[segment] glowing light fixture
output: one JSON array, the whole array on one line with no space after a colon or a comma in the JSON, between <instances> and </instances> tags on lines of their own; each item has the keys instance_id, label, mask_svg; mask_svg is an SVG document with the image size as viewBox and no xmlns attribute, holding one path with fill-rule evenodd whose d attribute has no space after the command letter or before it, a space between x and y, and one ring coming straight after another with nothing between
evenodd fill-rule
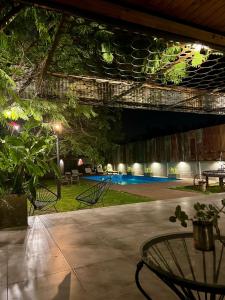
<instances>
[{"instance_id":1,"label":"glowing light fixture","mask_svg":"<svg viewBox=\"0 0 225 300\"><path fill-rule=\"evenodd\" d=\"M61 173L62 174L64 174L64 163L63 159L60 159L59 165Z\"/></svg>"},{"instance_id":2,"label":"glowing light fixture","mask_svg":"<svg viewBox=\"0 0 225 300\"><path fill-rule=\"evenodd\" d=\"M195 43L191 46L197 51L201 51L201 49L209 49L209 47L201 44L199 43Z\"/></svg>"},{"instance_id":3,"label":"glowing light fixture","mask_svg":"<svg viewBox=\"0 0 225 300\"><path fill-rule=\"evenodd\" d=\"M9 124L12 128L13 131L15 131L19 132L20 128L20 124L19 124L15 122L10 122Z\"/></svg>"},{"instance_id":4,"label":"glowing light fixture","mask_svg":"<svg viewBox=\"0 0 225 300\"><path fill-rule=\"evenodd\" d=\"M52 126L55 133L61 133L63 129L62 124L60 122L56 122L55 124L54 122Z\"/></svg>"},{"instance_id":5,"label":"glowing light fixture","mask_svg":"<svg viewBox=\"0 0 225 300\"><path fill-rule=\"evenodd\" d=\"M83 160L80 158L78 160L78 166L80 166L84 164Z\"/></svg>"},{"instance_id":6,"label":"glowing light fixture","mask_svg":"<svg viewBox=\"0 0 225 300\"><path fill-rule=\"evenodd\" d=\"M20 127L20 126L21 125L17 124L13 126L16 131L19 131Z\"/></svg>"}]
</instances>

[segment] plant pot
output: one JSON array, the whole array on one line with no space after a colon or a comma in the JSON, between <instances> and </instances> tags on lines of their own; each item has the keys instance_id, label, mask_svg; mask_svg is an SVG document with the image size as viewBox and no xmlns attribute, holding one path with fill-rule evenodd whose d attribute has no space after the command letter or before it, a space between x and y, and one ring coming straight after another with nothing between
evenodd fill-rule
<instances>
[{"instance_id":1,"label":"plant pot","mask_svg":"<svg viewBox=\"0 0 225 300\"><path fill-rule=\"evenodd\" d=\"M196 249L204 251L212 251L214 248L214 241L213 228L213 224L212 222L194 221L193 222L193 233L194 245Z\"/></svg>"},{"instance_id":2,"label":"plant pot","mask_svg":"<svg viewBox=\"0 0 225 300\"><path fill-rule=\"evenodd\" d=\"M144 176L152 177L153 175L153 173L144 173Z\"/></svg>"},{"instance_id":3,"label":"plant pot","mask_svg":"<svg viewBox=\"0 0 225 300\"><path fill-rule=\"evenodd\" d=\"M172 178L176 179L179 178L179 174L169 173L168 176L168 178Z\"/></svg>"},{"instance_id":4,"label":"plant pot","mask_svg":"<svg viewBox=\"0 0 225 300\"><path fill-rule=\"evenodd\" d=\"M8 195L2 196L0 199L0 228L16 227L21 226L27 226L27 197L24 195L10 194Z\"/></svg>"}]
</instances>

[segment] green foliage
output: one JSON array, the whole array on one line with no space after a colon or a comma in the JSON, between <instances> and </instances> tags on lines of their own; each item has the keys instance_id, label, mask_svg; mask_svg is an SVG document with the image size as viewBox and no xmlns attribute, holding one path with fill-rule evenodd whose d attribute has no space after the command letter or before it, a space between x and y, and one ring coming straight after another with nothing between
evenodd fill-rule
<instances>
[{"instance_id":1,"label":"green foliage","mask_svg":"<svg viewBox=\"0 0 225 300\"><path fill-rule=\"evenodd\" d=\"M131 173L132 172L132 168L131 167L127 167L127 172Z\"/></svg>"},{"instance_id":2,"label":"green foliage","mask_svg":"<svg viewBox=\"0 0 225 300\"><path fill-rule=\"evenodd\" d=\"M94 109L90 106L79 105L79 98L75 93L77 87L71 84L68 89L67 99L64 103L54 102L49 99L39 99L35 97L29 100L18 98L18 92L23 84L32 79L32 81L39 79L42 67L52 46L61 18L61 14L51 11L44 10L33 7L25 7L13 21L8 24L0 34L0 103L1 107L0 122L4 126L11 120L23 120L28 123L30 119L48 124L55 121L61 121L65 127L65 131L61 140L62 153L66 156L67 153L87 156L95 162L104 162L116 147L112 142L115 137L119 140L119 116L113 116L113 112L109 110ZM66 21L61 31L59 42L48 67L48 71L60 72L77 75L90 75L90 67L100 76L104 75L107 68L118 71L121 62L128 75L132 70L134 62L137 62L137 71L142 72L143 76L156 75L160 74L160 78L164 83L171 82L177 84L181 83L189 68L198 67L206 60L210 52L195 51L193 56L186 59L181 57L182 45L175 42L166 42L162 38L148 37L147 42L141 37L134 40L132 33L118 30L112 30L110 26L87 20L81 17L67 16ZM1 13L5 13L12 7L9 2ZM55 86L48 76L46 77L49 85ZM118 124L116 129L114 124Z\"/></svg>"},{"instance_id":3,"label":"green foliage","mask_svg":"<svg viewBox=\"0 0 225 300\"><path fill-rule=\"evenodd\" d=\"M102 50L102 54L103 58L106 63L112 63L113 59L113 55L110 51L110 49L109 45L108 45L104 43L102 43L101 46Z\"/></svg>"},{"instance_id":4,"label":"green foliage","mask_svg":"<svg viewBox=\"0 0 225 300\"><path fill-rule=\"evenodd\" d=\"M52 62L49 67L50 71L62 72L80 75L85 75L90 73L90 65L101 76L109 65L117 70L121 63L123 63L127 73L132 71L133 66L128 64L135 64L135 70L142 72L145 75L153 75L159 73L163 83L172 82L176 84L181 83L182 79L187 76L188 69L192 67L197 68L207 59L212 50L194 50L190 44L190 51L194 53L185 57L183 52L184 46L177 42L167 42L161 38L151 37L145 38L149 41L146 43L143 37L134 39L132 33L118 30L112 30L110 26L87 20L81 17L70 16L64 25L60 37L60 42L53 55ZM21 74L26 75L30 69L42 63L46 57L54 39L61 17L59 13L40 9L33 7L29 7L23 9L11 23L0 34L0 69L4 64L7 69L3 68L8 74L17 77ZM6 13L10 6L5 4L6 10L2 14ZM221 52L214 52L213 55L221 55ZM24 30L24 24L26 24L26 30ZM185 49L188 49L188 45L185 45Z\"/></svg>"},{"instance_id":5,"label":"green foliage","mask_svg":"<svg viewBox=\"0 0 225 300\"><path fill-rule=\"evenodd\" d=\"M195 50L194 56L192 58L191 65L194 67L199 67L203 62L207 60L208 56L208 55L201 54L200 52L196 51Z\"/></svg>"},{"instance_id":6,"label":"green foliage","mask_svg":"<svg viewBox=\"0 0 225 300\"><path fill-rule=\"evenodd\" d=\"M17 135L14 134L10 135L6 134L0 141L0 168L1 176L0 185L1 189L7 189L12 193L22 194L25 184L35 183L38 179L51 170L57 170L51 157L51 152L54 145L54 137L50 136L46 131L40 129L39 124L30 122L23 125L21 132Z\"/></svg>"},{"instance_id":7,"label":"green foliage","mask_svg":"<svg viewBox=\"0 0 225 300\"><path fill-rule=\"evenodd\" d=\"M193 205L195 212L193 218L189 218L185 211L182 210L180 205L176 206L175 213L175 215L169 217L170 222L176 222L177 220L180 221L180 222L183 227L187 227L187 221L189 220L194 221L198 221L203 223L206 222L211 222L217 227L218 220L220 217L220 213L224 213L225 202L225 198L221 200L221 204L222 206L220 208L215 205L209 204L203 204L198 202Z\"/></svg>"},{"instance_id":8,"label":"green foliage","mask_svg":"<svg viewBox=\"0 0 225 300\"><path fill-rule=\"evenodd\" d=\"M165 83L169 81L174 83L177 84L181 83L183 78L187 75L187 65L185 61L181 62L180 62L176 64L175 64L164 73L164 79Z\"/></svg>"},{"instance_id":9,"label":"green foliage","mask_svg":"<svg viewBox=\"0 0 225 300\"><path fill-rule=\"evenodd\" d=\"M178 171L176 167L170 167L169 169L169 173L172 174L178 174Z\"/></svg>"},{"instance_id":10,"label":"green foliage","mask_svg":"<svg viewBox=\"0 0 225 300\"><path fill-rule=\"evenodd\" d=\"M145 168L144 172L147 174L151 174L152 173L152 169L150 167L146 167L148 168Z\"/></svg>"},{"instance_id":11,"label":"green foliage","mask_svg":"<svg viewBox=\"0 0 225 300\"><path fill-rule=\"evenodd\" d=\"M154 53L151 57L145 60L142 71L145 73L150 73L154 74L164 68L168 65L169 66L171 62L173 62L177 59L177 55L181 52L181 47L176 43L173 45L168 46L165 42L163 45L161 41L159 46L158 43L158 39L154 39L156 49ZM159 53L160 48L163 48L161 53L160 51Z\"/></svg>"}]
</instances>

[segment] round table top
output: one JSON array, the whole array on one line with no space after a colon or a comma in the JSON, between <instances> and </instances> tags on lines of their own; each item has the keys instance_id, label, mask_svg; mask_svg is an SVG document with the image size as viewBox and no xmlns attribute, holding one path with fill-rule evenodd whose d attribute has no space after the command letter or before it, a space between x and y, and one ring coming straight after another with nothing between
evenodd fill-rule
<instances>
[{"instance_id":1,"label":"round table top","mask_svg":"<svg viewBox=\"0 0 225 300\"><path fill-rule=\"evenodd\" d=\"M225 253L223 244L219 240L215 239L215 249L212 251L202 251L194 249L193 237L193 233L177 233L155 237L150 239L143 244L141 248L141 256L144 263L159 276L169 279L178 284L187 284L205 287L209 287L221 289L225 292Z\"/></svg>"},{"instance_id":2,"label":"round table top","mask_svg":"<svg viewBox=\"0 0 225 300\"><path fill-rule=\"evenodd\" d=\"M207 171L203 171L202 173L204 176L213 177L225 177L225 170L205 170Z\"/></svg>"}]
</instances>

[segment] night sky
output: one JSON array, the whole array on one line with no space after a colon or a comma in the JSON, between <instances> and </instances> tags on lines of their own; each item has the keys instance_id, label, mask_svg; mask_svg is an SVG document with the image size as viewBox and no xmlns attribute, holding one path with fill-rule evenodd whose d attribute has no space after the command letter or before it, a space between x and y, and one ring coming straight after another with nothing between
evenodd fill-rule
<instances>
[{"instance_id":1,"label":"night sky","mask_svg":"<svg viewBox=\"0 0 225 300\"><path fill-rule=\"evenodd\" d=\"M124 137L121 143L126 143L132 141L142 140L164 135L167 135L179 132L187 131L195 129L217 125L225 123L225 116L198 114L189 113L157 111L144 110L124 109L122 112L122 132L124 133Z\"/></svg>"}]
</instances>

